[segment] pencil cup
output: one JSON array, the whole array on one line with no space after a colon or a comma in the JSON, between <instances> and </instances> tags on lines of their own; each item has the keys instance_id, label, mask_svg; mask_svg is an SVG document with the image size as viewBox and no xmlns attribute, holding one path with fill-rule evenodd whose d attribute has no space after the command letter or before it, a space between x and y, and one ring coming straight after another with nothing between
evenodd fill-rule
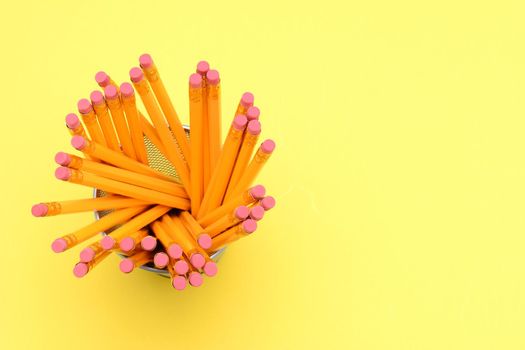
<instances>
[{"instance_id":1,"label":"pencil cup","mask_svg":"<svg viewBox=\"0 0 525 350\"><path fill-rule=\"evenodd\" d=\"M175 169L172 165L150 140L147 136L144 135L144 142L145 144L150 167L163 173L175 177L180 183L180 179ZM151 262L147 264L140 267L140 268L147 271L155 273L164 277L170 277L169 271L155 268ZM215 252L210 255L210 258L216 262L218 262L224 253L226 247L224 247ZM95 219L98 220L111 212L111 210L106 210L102 211L94 211ZM93 197L102 197L106 196L106 192L95 188L93 191ZM186 136L189 140L190 131L188 126L184 125ZM101 232L103 236L111 232L119 226L116 226L105 232ZM125 255L119 255L124 259ZM178 150L182 155L182 150Z\"/></svg>"}]
</instances>

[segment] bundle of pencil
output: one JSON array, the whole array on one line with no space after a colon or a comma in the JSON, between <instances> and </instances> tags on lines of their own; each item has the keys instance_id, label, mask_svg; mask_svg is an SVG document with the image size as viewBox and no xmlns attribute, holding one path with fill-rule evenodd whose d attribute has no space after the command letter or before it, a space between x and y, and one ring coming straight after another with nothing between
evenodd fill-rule
<instances>
[{"instance_id":1,"label":"bundle of pencil","mask_svg":"<svg viewBox=\"0 0 525 350\"><path fill-rule=\"evenodd\" d=\"M139 57L140 66L130 69L130 83L117 84L104 72L98 72L94 78L103 91L95 90L90 95L90 99L81 99L78 103L80 118L74 113L66 115L66 126L71 136L71 146L81 152L80 156L64 152L56 153L55 160L59 166L54 173L57 179L94 188L105 192L104 196L84 199L38 203L32 207L32 214L37 217L92 211L108 213L88 225L54 240L50 248L58 254L85 242L79 261L73 268L74 276L83 277L111 254L116 253L122 256L119 267L122 272L128 273L143 265L167 271L173 287L180 291L189 285L196 287L203 283L203 274L211 277L217 274L217 264L212 258L214 253L238 239L252 234L267 211L275 206L275 198L267 195L263 185L254 185L255 179L275 149L275 143L268 139L257 145L261 131L260 112L254 104L254 96L249 91L242 95L224 140L221 134L221 80L218 72L211 69L206 61L199 62L195 73L189 76L189 109L190 131L189 142L184 128L167 92L156 65L148 53ZM153 166L144 140L149 140L175 169L176 176L160 171ZM136 105L136 92L140 98L145 109L145 113Z\"/></svg>"}]
</instances>

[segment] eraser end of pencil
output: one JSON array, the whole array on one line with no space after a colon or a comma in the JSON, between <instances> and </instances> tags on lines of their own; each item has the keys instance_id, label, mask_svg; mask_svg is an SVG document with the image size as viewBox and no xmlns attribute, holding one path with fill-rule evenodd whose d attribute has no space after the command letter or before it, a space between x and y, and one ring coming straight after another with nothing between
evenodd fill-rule
<instances>
[{"instance_id":1,"label":"eraser end of pencil","mask_svg":"<svg viewBox=\"0 0 525 350\"><path fill-rule=\"evenodd\" d=\"M190 75L189 80L189 84L191 88L197 88L201 87L202 83L202 77L200 74L194 73Z\"/></svg>"},{"instance_id":2,"label":"eraser end of pencil","mask_svg":"<svg viewBox=\"0 0 525 350\"><path fill-rule=\"evenodd\" d=\"M152 251L156 248L157 244L157 241L155 237L151 236L145 236L141 241L141 245L144 250L148 251Z\"/></svg>"},{"instance_id":3,"label":"eraser end of pencil","mask_svg":"<svg viewBox=\"0 0 525 350\"><path fill-rule=\"evenodd\" d=\"M73 274L78 278L84 277L88 272L89 269L88 268L87 264L81 262L76 264L73 270Z\"/></svg>"},{"instance_id":4,"label":"eraser end of pencil","mask_svg":"<svg viewBox=\"0 0 525 350\"><path fill-rule=\"evenodd\" d=\"M200 273L196 272L191 272L189 275L188 282L189 280L190 285L194 287L198 287L202 285L203 281L203 279Z\"/></svg>"},{"instance_id":5,"label":"eraser end of pencil","mask_svg":"<svg viewBox=\"0 0 525 350\"><path fill-rule=\"evenodd\" d=\"M133 271L134 267L134 264L131 259L126 258L121 261L119 265L120 270L125 273L129 273Z\"/></svg>"},{"instance_id":6,"label":"eraser end of pencil","mask_svg":"<svg viewBox=\"0 0 525 350\"><path fill-rule=\"evenodd\" d=\"M116 87L112 85L109 85L104 88L104 94L106 98L106 99L113 100L118 98L118 92Z\"/></svg>"},{"instance_id":7,"label":"eraser end of pencil","mask_svg":"<svg viewBox=\"0 0 525 350\"><path fill-rule=\"evenodd\" d=\"M87 114L92 111L92 106L89 100L85 99L82 99L78 101L77 106L79 112L83 114Z\"/></svg>"},{"instance_id":8,"label":"eraser end of pencil","mask_svg":"<svg viewBox=\"0 0 525 350\"><path fill-rule=\"evenodd\" d=\"M184 260L179 260L173 266L176 273L181 275L185 274L189 271L189 267L188 263Z\"/></svg>"},{"instance_id":9,"label":"eraser end of pencil","mask_svg":"<svg viewBox=\"0 0 525 350\"><path fill-rule=\"evenodd\" d=\"M212 261L207 261L203 268L204 272L207 276L212 277L216 275L218 270L217 265L216 263Z\"/></svg>"},{"instance_id":10,"label":"eraser end of pencil","mask_svg":"<svg viewBox=\"0 0 525 350\"><path fill-rule=\"evenodd\" d=\"M134 240L130 237L126 237L122 239L119 244L120 249L124 252L128 252L134 249L135 248L135 244Z\"/></svg>"},{"instance_id":11,"label":"eraser end of pencil","mask_svg":"<svg viewBox=\"0 0 525 350\"><path fill-rule=\"evenodd\" d=\"M261 125L259 121L255 119L250 121L249 120L247 127L247 132L252 135L259 135L261 132Z\"/></svg>"},{"instance_id":12,"label":"eraser end of pencil","mask_svg":"<svg viewBox=\"0 0 525 350\"><path fill-rule=\"evenodd\" d=\"M153 60L150 54L144 53L146 54L142 54L139 58L139 62L141 67L146 69L151 67L153 64Z\"/></svg>"},{"instance_id":13,"label":"eraser end of pencil","mask_svg":"<svg viewBox=\"0 0 525 350\"><path fill-rule=\"evenodd\" d=\"M254 232L257 228L257 223L255 220L251 219L247 219L242 223L242 227L245 232L249 234Z\"/></svg>"},{"instance_id":14,"label":"eraser end of pencil","mask_svg":"<svg viewBox=\"0 0 525 350\"><path fill-rule=\"evenodd\" d=\"M180 258L182 255L182 249L178 244L174 243L168 247L167 252L168 254L171 258L176 259Z\"/></svg>"},{"instance_id":15,"label":"eraser end of pencil","mask_svg":"<svg viewBox=\"0 0 525 350\"><path fill-rule=\"evenodd\" d=\"M275 207L276 203L275 198L271 196L266 196L261 200L260 205L267 211Z\"/></svg>"},{"instance_id":16,"label":"eraser end of pencil","mask_svg":"<svg viewBox=\"0 0 525 350\"><path fill-rule=\"evenodd\" d=\"M271 153L274 151L275 147L275 142L269 138L262 143L260 147L262 152L267 153Z\"/></svg>"},{"instance_id":17,"label":"eraser end of pencil","mask_svg":"<svg viewBox=\"0 0 525 350\"><path fill-rule=\"evenodd\" d=\"M204 257L199 253L193 253L190 258L190 262L195 268L200 269L204 266L205 262L206 262Z\"/></svg>"},{"instance_id":18,"label":"eraser end of pencil","mask_svg":"<svg viewBox=\"0 0 525 350\"><path fill-rule=\"evenodd\" d=\"M247 218L249 216L250 210L247 206L240 206L236 208L234 213L235 217L239 220L243 220Z\"/></svg>"},{"instance_id":19,"label":"eraser end of pencil","mask_svg":"<svg viewBox=\"0 0 525 350\"><path fill-rule=\"evenodd\" d=\"M86 144L86 142L85 138L79 135L74 135L71 140L71 144L75 149L80 150L84 148Z\"/></svg>"},{"instance_id":20,"label":"eraser end of pencil","mask_svg":"<svg viewBox=\"0 0 525 350\"><path fill-rule=\"evenodd\" d=\"M104 71L100 71L96 73L95 78L96 81L99 86L103 88L110 84L110 78Z\"/></svg>"},{"instance_id":21,"label":"eraser end of pencil","mask_svg":"<svg viewBox=\"0 0 525 350\"><path fill-rule=\"evenodd\" d=\"M264 216L265 210L261 205L257 205L253 207L252 207L250 211L250 215L251 219L258 221L262 219Z\"/></svg>"},{"instance_id":22,"label":"eraser end of pencil","mask_svg":"<svg viewBox=\"0 0 525 350\"><path fill-rule=\"evenodd\" d=\"M60 180L66 181L70 178L71 174L71 170L69 168L65 167L60 167L56 169L55 173L55 177Z\"/></svg>"},{"instance_id":23,"label":"eraser end of pencil","mask_svg":"<svg viewBox=\"0 0 525 350\"><path fill-rule=\"evenodd\" d=\"M73 113L71 113L67 115L65 119L67 127L70 129L74 129L80 126L80 121L77 115Z\"/></svg>"},{"instance_id":24,"label":"eraser end of pencil","mask_svg":"<svg viewBox=\"0 0 525 350\"><path fill-rule=\"evenodd\" d=\"M56 253L60 253L66 250L67 248L67 243L64 238L59 238L54 241L53 242L51 246L52 250Z\"/></svg>"},{"instance_id":25,"label":"eraser end of pencil","mask_svg":"<svg viewBox=\"0 0 525 350\"><path fill-rule=\"evenodd\" d=\"M262 199L265 195L265 187L262 185L256 185L250 189L250 193L253 198L258 199Z\"/></svg>"},{"instance_id":26,"label":"eraser end of pencil","mask_svg":"<svg viewBox=\"0 0 525 350\"><path fill-rule=\"evenodd\" d=\"M135 67L131 69L129 73L131 81L135 83L136 83L140 82L143 78L144 76L143 72L140 68L136 67Z\"/></svg>"},{"instance_id":27,"label":"eraser end of pencil","mask_svg":"<svg viewBox=\"0 0 525 350\"><path fill-rule=\"evenodd\" d=\"M220 76L218 71L216 70L209 70L206 74L206 76L207 80L210 85L215 85L219 84L220 80Z\"/></svg>"},{"instance_id":28,"label":"eraser end of pencil","mask_svg":"<svg viewBox=\"0 0 525 350\"><path fill-rule=\"evenodd\" d=\"M122 83L120 87L120 91L123 97L132 97L134 94L134 90L131 84L124 82L126 83Z\"/></svg>"},{"instance_id":29,"label":"eraser end of pencil","mask_svg":"<svg viewBox=\"0 0 525 350\"><path fill-rule=\"evenodd\" d=\"M44 204L43 203L39 203L32 206L31 211L32 215L36 217L42 217L46 215L48 211L48 207Z\"/></svg>"},{"instance_id":30,"label":"eraser end of pencil","mask_svg":"<svg viewBox=\"0 0 525 350\"><path fill-rule=\"evenodd\" d=\"M204 75L208 72L210 67L208 62L204 60L198 62L196 72L202 75Z\"/></svg>"},{"instance_id":31,"label":"eraser end of pencil","mask_svg":"<svg viewBox=\"0 0 525 350\"><path fill-rule=\"evenodd\" d=\"M104 236L100 241L100 243L103 249L105 250L109 250L113 249L116 243L115 239L109 236Z\"/></svg>"},{"instance_id":32,"label":"eraser end of pencil","mask_svg":"<svg viewBox=\"0 0 525 350\"><path fill-rule=\"evenodd\" d=\"M57 152L54 159L56 163L62 166L66 166L71 163L71 159L70 155L64 152Z\"/></svg>"},{"instance_id":33,"label":"eraser end of pencil","mask_svg":"<svg viewBox=\"0 0 525 350\"><path fill-rule=\"evenodd\" d=\"M92 261L95 257L96 253L95 252L92 248L88 247L85 247L80 253L80 261L86 263Z\"/></svg>"},{"instance_id":34,"label":"eraser end of pencil","mask_svg":"<svg viewBox=\"0 0 525 350\"><path fill-rule=\"evenodd\" d=\"M258 120L260 115L260 111L258 107L254 106L252 106L247 109L246 115L249 121L250 120Z\"/></svg>"},{"instance_id":35,"label":"eraser end of pencil","mask_svg":"<svg viewBox=\"0 0 525 350\"><path fill-rule=\"evenodd\" d=\"M172 283L173 288L177 290L184 290L186 287L186 279L182 276L177 276L173 278Z\"/></svg>"},{"instance_id":36,"label":"eraser end of pencil","mask_svg":"<svg viewBox=\"0 0 525 350\"><path fill-rule=\"evenodd\" d=\"M236 115L232 123L232 127L237 130L240 131L245 129L247 123L247 119L245 115Z\"/></svg>"},{"instance_id":37,"label":"eraser end of pencil","mask_svg":"<svg viewBox=\"0 0 525 350\"><path fill-rule=\"evenodd\" d=\"M90 98L92 102L93 105L100 105L104 104L104 97L102 93L100 91L96 90L90 94Z\"/></svg>"},{"instance_id":38,"label":"eraser end of pencil","mask_svg":"<svg viewBox=\"0 0 525 350\"><path fill-rule=\"evenodd\" d=\"M208 234L204 233L200 234L197 240L198 244L204 249L208 249L210 248L212 244L212 240L210 236Z\"/></svg>"},{"instance_id":39,"label":"eraser end of pencil","mask_svg":"<svg viewBox=\"0 0 525 350\"><path fill-rule=\"evenodd\" d=\"M246 108L248 108L253 105L254 101L254 96L253 94L249 92L245 92L242 96L240 101L242 106Z\"/></svg>"},{"instance_id":40,"label":"eraser end of pencil","mask_svg":"<svg viewBox=\"0 0 525 350\"><path fill-rule=\"evenodd\" d=\"M160 268L164 268L169 262L169 258L167 254L163 252L159 252L154 255L153 263L154 262L155 267Z\"/></svg>"}]
</instances>

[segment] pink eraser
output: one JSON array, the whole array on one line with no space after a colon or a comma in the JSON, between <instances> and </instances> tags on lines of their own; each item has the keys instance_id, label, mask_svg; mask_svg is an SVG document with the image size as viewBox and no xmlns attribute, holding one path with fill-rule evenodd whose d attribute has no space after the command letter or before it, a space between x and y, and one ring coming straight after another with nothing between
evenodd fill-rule
<instances>
[{"instance_id":1,"label":"pink eraser","mask_svg":"<svg viewBox=\"0 0 525 350\"><path fill-rule=\"evenodd\" d=\"M200 74L194 73L190 75L189 82L191 88L197 88L201 87L202 81L202 77Z\"/></svg>"},{"instance_id":2,"label":"pink eraser","mask_svg":"<svg viewBox=\"0 0 525 350\"><path fill-rule=\"evenodd\" d=\"M164 268L169 262L169 258L167 254L163 252L159 252L154 255L154 260L153 258L154 265L158 268Z\"/></svg>"},{"instance_id":3,"label":"pink eraser","mask_svg":"<svg viewBox=\"0 0 525 350\"><path fill-rule=\"evenodd\" d=\"M67 115L65 119L67 127L70 129L74 129L80 126L80 121L77 115L73 113L71 113Z\"/></svg>"},{"instance_id":4,"label":"pink eraser","mask_svg":"<svg viewBox=\"0 0 525 350\"><path fill-rule=\"evenodd\" d=\"M249 121L247 125L247 132L252 135L259 135L261 132L261 125L259 121L254 119L254 120Z\"/></svg>"},{"instance_id":5,"label":"pink eraser","mask_svg":"<svg viewBox=\"0 0 525 350\"><path fill-rule=\"evenodd\" d=\"M183 252L181 247L177 244L175 243L173 243L168 247L167 252L170 257L174 259L177 259L181 257Z\"/></svg>"},{"instance_id":6,"label":"pink eraser","mask_svg":"<svg viewBox=\"0 0 525 350\"><path fill-rule=\"evenodd\" d=\"M147 236L143 238L142 237L141 244L142 248L147 251L153 251L155 248L157 244L157 240L155 237L151 236Z\"/></svg>"},{"instance_id":7,"label":"pink eraser","mask_svg":"<svg viewBox=\"0 0 525 350\"><path fill-rule=\"evenodd\" d=\"M83 137L79 135L74 135L71 140L71 144L74 148L78 150L82 150L85 147L86 143L86 139Z\"/></svg>"},{"instance_id":8,"label":"pink eraser","mask_svg":"<svg viewBox=\"0 0 525 350\"><path fill-rule=\"evenodd\" d=\"M151 56L149 54L145 53L140 56L139 59L140 66L143 68L148 68L152 66L153 64L153 60Z\"/></svg>"},{"instance_id":9,"label":"pink eraser","mask_svg":"<svg viewBox=\"0 0 525 350\"><path fill-rule=\"evenodd\" d=\"M178 260L173 266L176 273L182 275L187 273L189 269L189 267L188 263L184 260Z\"/></svg>"},{"instance_id":10,"label":"pink eraser","mask_svg":"<svg viewBox=\"0 0 525 350\"><path fill-rule=\"evenodd\" d=\"M130 273L134 268L135 267L133 262L131 259L127 258L121 261L119 265L120 270L125 273Z\"/></svg>"},{"instance_id":11,"label":"pink eraser","mask_svg":"<svg viewBox=\"0 0 525 350\"><path fill-rule=\"evenodd\" d=\"M119 244L120 249L124 252L128 252L134 249L135 247L135 241L130 237L126 237L122 239Z\"/></svg>"},{"instance_id":12,"label":"pink eraser","mask_svg":"<svg viewBox=\"0 0 525 350\"><path fill-rule=\"evenodd\" d=\"M122 83L120 86L120 91L123 97L132 97L134 94L134 90L131 84L127 83Z\"/></svg>"},{"instance_id":13,"label":"pink eraser","mask_svg":"<svg viewBox=\"0 0 525 350\"><path fill-rule=\"evenodd\" d=\"M70 155L64 152L58 152L57 154L56 152L55 159L54 157L56 163L62 166L66 166L70 164L71 160L71 159Z\"/></svg>"},{"instance_id":14,"label":"pink eraser","mask_svg":"<svg viewBox=\"0 0 525 350\"><path fill-rule=\"evenodd\" d=\"M84 114L88 114L91 110L92 112L92 106L89 100L85 99L78 100L77 107L80 113Z\"/></svg>"},{"instance_id":15,"label":"pink eraser","mask_svg":"<svg viewBox=\"0 0 525 350\"><path fill-rule=\"evenodd\" d=\"M177 276L173 278L172 283L173 288L174 288L177 290L184 290L186 287L186 281L185 277L181 276Z\"/></svg>"},{"instance_id":16,"label":"pink eraser","mask_svg":"<svg viewBox=\"0 0 525 350\"><path fill-rule=\"evenodd\" d=\"M144 75L141 69L137 67L135 67L131 69L129 73L131 81L135 83L137 83L141 81L143 79Z\"/></svg>"},{"instance_id":17,"label":"pink eraser","mask_svg":"<svg viewBox=\"0 0 525 350\"><path fill-rule=\"evenodd\" d=\"M250 210L247 206L240 206L236 208L234 212L235 217L239 220L244 220L248 217Z\"/></svg>"},{"instance_id":18,"label":"pink eraser","mask_svg":"<svg viewBox=\"0 0 525 350\"><path fill-rule=\"evenodd\" d=\"M275 142L269 138L262 143L260 147L262 152L267 153L272 153L275 148Z\"/></svg>"},{"instance_id":19,"label":"pink eraser","mask_svg":"<svg viewBox=\"0 0 525 350\"><path fill-rule=\"evenodd\" d=\"M60 253L66 250L67 248L67 244L66 240L62 238L59 238L54 241L53 242L51 246L52 250L56 253Z\"/></svg>"},{"instance_id":20,"label":"pink eraser","mask_svg":"<svg viewBox=\"0 0 525 350\"><path fill-rule=\"evenodd\" d=\"M38 217L42 217L46 215L48 211L48 207L44 204L40 203L39 204L33 205L31 209L31 212L33 216Z\"/></svg>"},{"instance_id":21,"label":"pink eraser","mask_svg":"<svg viewBox=\"0 0 525 350\"><path fill-rule=\"evenodd\" d=\"M90 94L90 98L93 105L101 105L105 102L103 94L100 91L96 90Z\"/></svg>"},{"instance_id":22,"label":"pink eraser","mask_svg":"<svg viewBox=\"0 0 525 350\"><path fill-rule=\"evenodd\" d=\"M190 272L188 280L190 285L194 287L198 287L202 285L203 281L203 279L200 273L196 272Z\"/></svg>"},{"instance_id":23,"label":"pink eraser","mask_svg":"<svg viewBox=\"0 0 525 350\"><path fill-rule=\"evenodd\" d=\"M242 224L243 231L249 234L254 232L257 228L257 223L256 221L251 219L246 219Z\"/></svg>"},{"instance_id":24,"label":"pink eraser","mask_svg":"<svg viewBox=\"0 0 525 350\"><path fill-rule=\"evenodd\" d=\"M204 249L208 249L210 248L212 244L212 240L210 236L206 233L201 233L198 238L197 241L200 247L201 247Z\"/></svg>"},{"instance_id":25,"label":"pink eraser","mask_svg":"<svg viewBox=\"0 0 525 350\"><path fill-rule=\"evenodd\" d=\"M80 253L80 261L86 263L92 261L95 257L96 253L95 252L92 248L88 247L85 247Z\"/></svg>"},{"instance_id":26,"label":"pink eraser","mask_svg":"<svg viewBox=\"0 0 525 350\"><path fill-rule=\"evenodd\" d=\"M200 269L204 266L205 262L205 258L199 253L193 253L190 258L190 262L195 268Z\"/></svg>"},{"instance_id":27,"label":"pink eraser","mask_svg":"<svg viewBox=\"0 0 525 350\"><path fill-rule=\"evenodd\" d=\"M218 270L217 265L216 263L212 261L207 261L203 268L204 272L207 276L211 277L216 275Z\"/></svg>"},{"instance_id":28,"label":"pink eraser","mask_svg":"<svg viewBox=\"0 0 525 350\"><path fill-rule=\"evenodd\" d=\"M245 92L242 96L240 101L242 106L246 108L247 108L253 105L254 101L254 96L253 94L249 92Z\"/></svg>"},{"instance_id":29,"label":"pink eraser","mask_svg":"<svg viewBox=\"0 0 525 350\"><path fill-rule=\"evenodd\" d=\"M258 107L254 106L252 106L247 109L246 115L249 121L250 120L258 120L260 115L260 111Z\"/></svg>"},{"instance_id":30,"label":"pink eraser","mask_svg":"<svg viewBox=\"0 0 525 350\"><path fill-rule=\"evenodd\" d=\"M60 180L66 181L70 178L71 174L71 172L69 168L65 167L60 167L56 169L55 173L55 177Z\"/></svg>"},{"instance_id":31,"label":"pink eraser","mask_svg":"<svg viewBox=\"0 0 525 350\"><path fill-rule=\"evenodd\" d=\"M206 74L206 76L207 80L210 85L215 85L219 84L220 80L220 76L218 71L216 70L209 70Z\"/></svg>"},{"instance_id":32,"label":"pink eraser","mask_svg":"<svg viewBox=\"0 0 525 350\"><path fill-rule=\"evenodd\" d=\"M80 278L84 276L88 273L89 269L87 264L82 262L80 262L76 264L73 270L73 274L78 278Z\"/></svg>"},{"instance_id":33,"label":"pink eraser","mask_svg":"<svg viewBox=\"0 0 525 350\"><path fill-rule=\"evenodd\" d=\"M104 71L100 71L95 75L95 79L97 83L100 87L105 87L110 84L110 78Z\"/></svg>"},{"instance_id":34,"label":"pink eraser","mask_svg":"<svg viewBox=\"0 0 525 350\"><path fill-rule=\"evenodd\" d=\"M245 115L236 115L232 123L232 127L237 130L241 131L242 129L243 131L246 126L247 122L247 119Z\"/></svg>"},{"instance_id":35,"label":"pink eraser","mask_svg":"<svg viewBox=\"0 0 525 350\"><path fill-rule=\"evenodd\" d=\"M252 207L250 211L250 215L251 219L258 221L262 219L264 216L265 210L261 205L257 205L253 207Z\"/></svg>"},{"instance_id":36,"label":"pink eraser","mask_svg":"<svg viewBox=\"0 0 525 350\"><path fill-rule=\"evenodd\" d=\"M111 100L119 98L118 97L118 92L116 87L112 85L111 85L104 87L104 94L106 98L107 99Z\"/></svg>"},{"instance_id":37,"label":"pink eraser","mask_svg":"<svg viewBox=\"0 0 525 350\"><path fill-rule=\"evenodd\" d=\"M196 72L202 75L204 75L208 72L210 67L208 62L204 60L203 60L199 62L198 61Z\"/></svg>"},{"instance_id":38,"label":"pink eraser","mask_svg":"<svg viewBox=\"0 0 525 350\"><path fill-rule=\"evenodd\" d=\"M267 211L271 209L275 206L276 203L274 197L270 196L266 196L260 201L260 205Z\"/></svg>"},{"instance_id":39,"label":"pink eraser","mask_svg":"<svg viewBox=\"0 0 525 350\"><path fill-rule=\"evenodd\" d=\"M265 187L261 185L256 185L250 189L250 193L253 198L258 199L262 199L265 195Z\"/></svg>"},{"instance_id":40,"label":"pink eraser","mask_svg":"<svg viewBox=\"0 0 525 350\"><path fill-rule=\"evenodd\" d=\"M103 249L105 250L109 250L113 249L116 243L115 239L110 236L104 236L100 241L100 243Z\"/></svg>"}]
</instances>

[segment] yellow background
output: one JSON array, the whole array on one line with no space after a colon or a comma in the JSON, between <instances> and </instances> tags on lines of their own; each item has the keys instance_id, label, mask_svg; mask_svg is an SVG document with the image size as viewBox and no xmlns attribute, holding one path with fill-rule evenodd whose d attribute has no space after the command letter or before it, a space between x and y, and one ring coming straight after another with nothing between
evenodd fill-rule
<instances>
[{"instance_id":1,"label":"yellow background","mask_svg":"<svg viewBox=\"0 0 525 350\"><path fill-rule=\"evenodd\" d=\"M522 1L326 1L315 2L145 1L13 1L3 6L0 16L2 82L0 86L1 218L0 349L144 349L148 346L200 349L342 348L365 349L525 349L525 221L523 216L525 192L525 43L524 5ZM63 117L75 109L76 101L96 87L92 76L102 68L119 81L127 80L127 73L142 52L152 53L183 120L187 122L187 79L199 59L208 59L222 74L225 129L242 92L252 90L262 111L263 136L275 138L278 148L259 179L278 200L278 206L264 219L255 235L232 246L219 264L219 275L202 286L176 293L163 278L141 271L126 276L118 271L116 257L110 258L82 280L71 274L79 249L56 255L48 248L53 239L93 220L91 213L36 219L29 215L34 202L89 197L91 190L54 180L54 152L71 149Z\"/></svg>"}]
</instances>

